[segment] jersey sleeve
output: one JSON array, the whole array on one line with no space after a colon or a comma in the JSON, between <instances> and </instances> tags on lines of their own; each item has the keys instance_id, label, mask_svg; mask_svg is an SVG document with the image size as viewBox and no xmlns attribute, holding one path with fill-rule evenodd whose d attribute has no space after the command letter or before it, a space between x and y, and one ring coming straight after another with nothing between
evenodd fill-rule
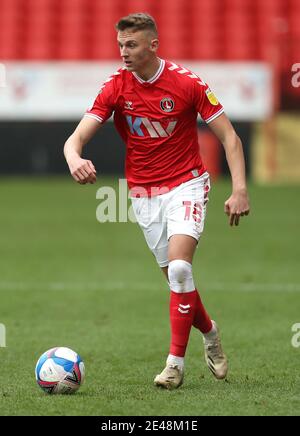
<instances>
[{"instance_id":1,"label":"jersey sleeve","mask_svg":"<svg viewBox=\"0 0 300 436\"><path fill-rule=\"evenodd\" d=\"M109 119L113 112L115 107L116 83L115 77L113 75L103 83L96 98L91 106L87 110L84 115L84 117L88 117L92 118L96 120L100 123L104 123L105 121Z\"/></svg>"},{"instance_id":2,"label":"jersey sleeve","mask_svg":"<svg viewBox=\"0 0 300 436\"><path fill-rule=\"evenodd\" d=\"M199 81L194 81L194 103L196 108L198 112L206 123L209 123L215 119L225 111L223 107L209 87L209 86L200 79Z\"/></svg>"}]
</instances>

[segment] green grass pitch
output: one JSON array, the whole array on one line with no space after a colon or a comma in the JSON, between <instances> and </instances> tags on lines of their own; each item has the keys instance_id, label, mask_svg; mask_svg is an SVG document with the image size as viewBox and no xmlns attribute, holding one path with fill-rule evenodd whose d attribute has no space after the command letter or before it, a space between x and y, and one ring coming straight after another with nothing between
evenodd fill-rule
<instances>
[{"instance_id":1,"label":"green grass pitch","mask_svg":"<svg viewBox=\"0 0 300 436\"><path fill-rule=\"evenodd\" d=\"M151 254L137 225L130 223L99 223L96 219L96 189L103 185L116 183L112 180L100 178L96 185L78 186L70 178L28 179L2 179L0 185L1 202L0 223L0 322L6 326L6 347L0 348L0 415L7 415L200 415L300 415L300 349L292 346L292 326L300 321L300 294L299 187L250 187L252 211L250 217L242 219L240 228L229 228L222 204L230 192L229 182L214 183L211 191L205 230L194 260L195 279L209 313L220 325L224 349L229 359L230 369L227 381L216 381L205 366L201 336L193 329L186 357L185 383L180 389L170 392L154 388L153 377L163 369L169 346L168 287ZM48 396L37 386L34 376L35 362L44 351L55 346L68 346L78 352L86 362L86 382L74 396Z\"/></svg>"}]
</instances>

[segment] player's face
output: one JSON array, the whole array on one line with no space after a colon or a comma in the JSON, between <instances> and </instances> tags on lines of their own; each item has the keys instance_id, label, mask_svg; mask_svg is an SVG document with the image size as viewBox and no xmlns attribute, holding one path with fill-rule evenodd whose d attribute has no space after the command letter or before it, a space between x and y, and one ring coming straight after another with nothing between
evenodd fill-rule
<instances>
[{"instance_id":1,"label":"player's face","mask_svg":"<svg viewBox=\"0 0 300 436\"><path fill-rule=\"evenodd\" d=\"M117 36L121 56L125 64L126 68L130 71L142 71L152 61L155 56L158 44L158 40L149 32L145 31L138 31L134 32L125 29L124 31L119 31Z\"/></svg>"}]
</instances>

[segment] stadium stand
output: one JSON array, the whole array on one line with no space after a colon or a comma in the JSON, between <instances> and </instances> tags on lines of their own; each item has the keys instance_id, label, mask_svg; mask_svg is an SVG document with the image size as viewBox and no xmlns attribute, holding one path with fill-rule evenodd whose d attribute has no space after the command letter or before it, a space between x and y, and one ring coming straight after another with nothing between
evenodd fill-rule
<instances>
[{"instance_id":1,"label":"stadium stand","mask_svg":"<svg viewBox=\"0 0 300 436\"><path fill-rule=\"evenodd\" d=\"M300 0L190 0L187 4L185 0L166 0L159 2L148 0L129 0L125 2L118 0L103 1L69 0L0 0L0 60L113 60L119 57L113 25L119 17L134 11L145 11L154 15L158 23L161 41L160 56L175 60L181 59L200 60L265 60L278 63L283 78L289 73L292 65L300 60ZM286 92L299 95L299 89L286 85L282 87Z\"/></svg>"}]
</instances>

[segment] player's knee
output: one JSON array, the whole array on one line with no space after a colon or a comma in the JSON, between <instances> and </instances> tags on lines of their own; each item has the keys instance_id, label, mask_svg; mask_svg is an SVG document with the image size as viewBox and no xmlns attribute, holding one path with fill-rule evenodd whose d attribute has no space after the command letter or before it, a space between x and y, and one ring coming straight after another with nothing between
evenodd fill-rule
<instances>
[{"instance_id":1,"label":"player's knee","mask_svg":"<svg viewBox=\"0 0 300 436\"><path fill-rule=\"evenodd\" d=\"M193 280L192 271L192 265L188 262L183 260L177 259L170 262L168 268L168 274L170 289L175 292L192 292L195 288Z\"/></svg>"},{"instance_id":2,"label":"player's knee","mask_svg":"<svg viewBox=\"0 0 300 436\"><path fill-rule=\"evenodd\" d=\"M178 259L171 261L169 264L168 270L169 280L175 281L181 283L185 280L186 276L190 273L192 269L192 265L189 263L185 261Z\"/></svg>"}]
</instances>

